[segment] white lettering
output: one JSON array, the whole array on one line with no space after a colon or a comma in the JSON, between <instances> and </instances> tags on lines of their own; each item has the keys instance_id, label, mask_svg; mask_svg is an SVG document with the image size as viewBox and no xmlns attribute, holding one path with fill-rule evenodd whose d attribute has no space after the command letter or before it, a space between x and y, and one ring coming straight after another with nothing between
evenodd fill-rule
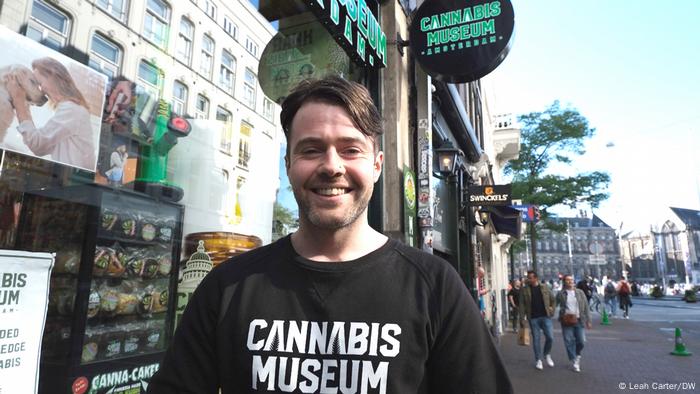
<instances>
[{"instance_id":1,"label":"white lettering","mask_svg":"<svg viewBox=\"0 0 700 394\"><path fill-rule=\"evenodd\" d=\"M380 393L382 394L386 394L386 389L388 370L388 362L380 362L376 370L373 370L372 361L363 361L362 376L361 393L366 394L369 386L376 389L379 385Z\"/></svg>"},{"instance_id":2,"label":"white lettering","mask_svg":"<svg viewBox=\"0 0 700 394\"><path fill-rule=\"evenodd\" d=\"M381 332L381 337L389 346L383 344L380 348L380 353L385 357L395 357L398 355L400 348L400 343L391 333L397 336L401 334L401 328L396 324L390 324L383 325Z\"/></svg>"},{"instance_id":3,"label":"white lettering","mask_svg":"<svg viewBox=\"0 0 700 394\"><path fill-rule=\"evenodd\" d=\"M258 328L262 329L266 328L268 324L265 320L261 319L254 319L249 325L249 329L247 341L247 345L248 349L252 351L256 351L262 349L264 340L260 340L256 342L253 342L255 335L255 329Z\"/></svg>"},{"instance_id":4,"label":"white lettering","mask_svg":"<svg viewBox=\"0 0 700 394\"><path fill-rule=\"evenodd\" d=\"M275 380L276 356L270 356L263 366L262 359L259 355L253 355L252 372L252 385L254 390L257 390L258 381L263 384L267 380L267 391L273 391L275 387Z\"/></svg>"}]
</instances>

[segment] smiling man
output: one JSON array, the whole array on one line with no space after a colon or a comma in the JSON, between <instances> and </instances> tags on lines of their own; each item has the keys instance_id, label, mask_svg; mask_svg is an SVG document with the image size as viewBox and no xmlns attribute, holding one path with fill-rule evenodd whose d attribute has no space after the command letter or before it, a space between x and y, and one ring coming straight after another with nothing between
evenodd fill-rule
<instances>
[{"instance_id":1,"label":"smiling man","mask_svg":"<svg viewBox=\"0 0 700 394\"><path fill-rule=\"evenodd\" d=\"M281 123L288 140L286 168L300 210L299 231L276 242L234 258L212 270L193 295L161 367L149 386L149 393L249 393L268 392L335 393L509 393L513 391L505 369L475 305L455 270L441 259L387 238L368 225L367 208L375 183L381 174L383 159L378 140L383 131L380 116L366 88L338 77L304 81L282 103Z\"/></svg>"}]
</instances>

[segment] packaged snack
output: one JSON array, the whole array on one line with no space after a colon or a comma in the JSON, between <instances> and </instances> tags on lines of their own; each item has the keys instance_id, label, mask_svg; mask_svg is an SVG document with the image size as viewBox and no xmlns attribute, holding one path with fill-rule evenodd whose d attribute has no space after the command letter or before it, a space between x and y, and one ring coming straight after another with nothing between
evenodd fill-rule
<instances>
[{"instance_id":1,"label":"packaged snack","mask_svg":"<svg viewBox=\"0 0 700 394\"><path fill-rule=\"evenodd\" d=\"M81 360L82 363L87 363L95 361L98 357L99 345L101 334L98 329L90 328L86 328L82 351Z\"/></svg>"},{"instance_id":2,"label":"packaged snack","mask_svg":"<svg viewBox=\"0 0 700 394\"><path fill-rule=\"evenodd\" d=\"M101 229L106 232L110 232L116 229L116 225L119 219L119 215L112 210L108 209L103 209L101 217Z\"/></svg>"},{"instance_id":3,"label":"packaged snack","mask_svg":"<svg viewBox=\"0 0 700 394\"><path fill-rule=\"evenodd\" d=\"M136 294L124 293L118 293L117 305L115 311L115 315L124 315L135 314L137 310L139 304L139 300Z\"/></svg>"},{"instance_id":4,"label":"packaged snack","mask_svg":"<svg viewBox=\"0 0 700 394\"><path fill-rule=\"evenodd\" d=\"M77 248L71 248L64 250L58 251L56 254L56 261L54 269L54 273L64 273L77 274L79 269L81 256L80 257L81 251Z\"/></svg>"},{"instance_id":5,"label":"packaged snack","mask_svg":"<svg viewBox=\"0 0 700 394\"><path fill-rule=\"evenodd\" d=\"M124 340L124 355L137 353L141 347L141 338L143 335L143 331L142 326L136 323L129 323L124 328L125 333Z\"/></svg>"},{"instance_id":6,"label":"packaged snack","mask_svg":"<svg viewBox=\"0 0 700 394\"><path fill-rule=\"evenodd\" d=\"M102 345L103 343L103 353L104 358L113 358L121 356L123 352L124 331L120 327L113 327L105 332L102 336L103 338Z\"/></svg>"},{"instance_id":7,"label":"packaged snack","mask_svg":"<svg viewBox=\"0 0 700 394\"><path fill-rule=\"evenodd\" d=\"M158 287L153 291L152 295L153 303L152 312L154 313L165 312L167 309L169 294L167 287L163 286L162 287Z\"/></svg>"},{"instance_id":8,"label":"packaged snack","mask_svg":"<svg viewBox=\"0 0 700 394\"><path fill-rule=\"evenodd\" d=\"M175 225L175 220L161 220L158 224L158 236L157 236L160 241L166 242L170 242L173 236Z\"/></svg>"},{"instance_id":9,"label":"packaged snack","mask_svg":"<svg viewBox=\"0 0 700 394\"><path fill-rule=\"evenodd\" d=\"M93 276L103 276L107 269L110 263L111 258L110 253L110 249L106 247L98 246L96 248L94 261L93 268Z\"/></svg>"},{"instance_id":10,"label":"packaged snack","mask_svg":"<svg viewBox=\"0 0 700 394\"><path fill-rule=\"evenodd\" d=\"M102 315L107 316L113 316L116 312L117 308L119 304L119 292L118 288L108 286L104 284L99 288L100 304L100 311Z\"/></svg>"},{"instance_id":11,"label":"packaged snack","mask_svg":"<svg viewBox=\"0 0 700 394\"><path fill-rule=\"evenodd\" d=\"M135 215L125 215L121 222L120 235L127 238L135 238L137 231L137 221Z\"/></svg>"},{"instance_id":12,"label":"packaged snack","mask_svg":"<svg viewBox=\"0 0 700 394\"><path fill-rule=\"evenodd\" d=\"M109 258L109 262L107 268L106 275L112 277L121 277L126 270L126 256L124 251L118 243L115 243L112 248L108 249Z\"/></svg>"},{"instance_id":13,"label":"packaged snack","mask_svg":"<svg viewBox=\"0 0 700 394\"><path fill-rule=\"evenodd\" d=\"M147 257L144 261L141 274L143 278L149 279L154 278L158 274L159 270L159 264L158 260L152 257Z\"/></svg>"},{"instance_id":14,"label":"packaged snack","mask_svg":"<svg viewBox=\"0 0 700 394\"><path fill-rule=\"evenodd\" d=\"M139 237L145 241L151 241L155 239L157 234L157 229L154 220L149 218L143 218L141 224Z\"/></svg>"},{"instance_id":15,"label":"packaged snack","mask_svg":"<svg viewBox=\"0 0 700 394\"><path fill-rule=\"evenodd\" d=\"M87 315L88 319L93 318L98 315L99 311L100 311L101 299L99 292L97 288L93 286L90 293L89 297Z\"/></svg>"},{"instance_id":16,"label":"packaged snack","mask_svg":"<svg viewBox=\"0 0 700 394\"><path fill-rule=\"evenodd\" d=\"M161 254L158 258L158 274L162 276L167 276L171 273L172 265L171 254L168 252Z\"/></svg>"},{"instance_id":17,"label":"packaged snack","mask_svg":"<svg viewBox=\"0 0 700 394\"><path fill-rule=\"evenodd\" d=\"M139 292L139 299L140 301L138 306L138 310L139 314L143 315L147 315L151 313L153 306L153 287L154 286L150 285L145 288Z\"/></svg>"},{"instance_id":18,"label":"packaged snack","mask_svg":"<svg viewBox=\"0 0 700 394\"><path fill-rule=\"evenodd\" d=\"M143 339L143 344L144 349L150 351L158 349L163 346L161 341L163 334L164 326L164 322L161 320L147 322L145 332Z\"/></svg>"}]
</instances>

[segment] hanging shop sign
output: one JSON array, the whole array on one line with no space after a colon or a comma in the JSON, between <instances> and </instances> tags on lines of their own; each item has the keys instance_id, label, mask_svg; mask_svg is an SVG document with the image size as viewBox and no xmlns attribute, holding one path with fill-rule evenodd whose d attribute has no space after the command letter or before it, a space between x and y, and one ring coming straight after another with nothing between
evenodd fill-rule
<instances>
[{"instance_id":1,"label":"hanging shop sign","mask_svg":"<svg viewBox=\"0 0 700 394\"><path fill-rule=\"evenodd\" d=\"M350 71L350 60L344 50L338 46L333 38L312 13L309 12L281 20L278 32L266 46L261 56L258 68L258 78L263 91L267 97L279 104L300 81L309 78L319 78L328 74L349 75Z\"/></svg>"},{"instance_id":2,"label":"hanging shop sign","mask_svg":"<svg viewBox=\"0 0 700 394\"><path fill-rule=\"evenodd\" d=\"M37 253L18 251L0 250L0 393L37 393L39 377L39 363L41 344L48 304L49 280L55 257L49 253Z\"/></svg>"},{"instance_id":3,"label":"hanging shop sign","mask_svg":"<svg viewBox=\"0 0 700 394\"><path fill-rule=\"evenodd\" d=\"M462 83L476 80L488 74L501 64L511 49L514 26L514 11L510 0L487 1L483 0L426 0L416 12L409 30L410 45L417 60L425 71L434 78L450 83Z\"/></svg>"},{"instance_id":4,"label":"hanging shop sign","mask_svg":"<svg viewBox=\"0 0 700 394\"><path fill-rule=\"evenodd\" d=\"M474 186L469 186L468 190L469 194L468 204L471 206L500 206L511 205L512 193L510 184L506 185L496 185Z\"/></svg>"},{"instance_id":5,"label":"hanging shop sign","mask_svg":"<svg viewBox=\"0 0 700 394\"><path fill-rule=\"evenodd\" d=\"M325 26L340 46L344 48L349 56L360 65L367 67L386 67L386 51L387 45L386 36L375 16L367 4L367 0L309 0L309 5L312 11Z\"/></svg>"}]
</instances>

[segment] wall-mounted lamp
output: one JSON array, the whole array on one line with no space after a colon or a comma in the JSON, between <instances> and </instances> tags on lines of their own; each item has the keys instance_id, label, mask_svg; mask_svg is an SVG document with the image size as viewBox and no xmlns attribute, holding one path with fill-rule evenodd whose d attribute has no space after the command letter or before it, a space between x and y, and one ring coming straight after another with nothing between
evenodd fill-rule
<instances>
[{"instance_id":1,"label":"wall-mounted lamp","mask_svg":"<svg viewBox=\"0 0 700 394\"><path fill-rule=\"evenodd\" d=\"M461 164L461 158L465 155L461 150L454 147L450 141L446 141L441 147L434 150L434 156L436 161L435 166L440 174L445 177L456 174L458 168Z\"/></svg>"}]
</instances>

